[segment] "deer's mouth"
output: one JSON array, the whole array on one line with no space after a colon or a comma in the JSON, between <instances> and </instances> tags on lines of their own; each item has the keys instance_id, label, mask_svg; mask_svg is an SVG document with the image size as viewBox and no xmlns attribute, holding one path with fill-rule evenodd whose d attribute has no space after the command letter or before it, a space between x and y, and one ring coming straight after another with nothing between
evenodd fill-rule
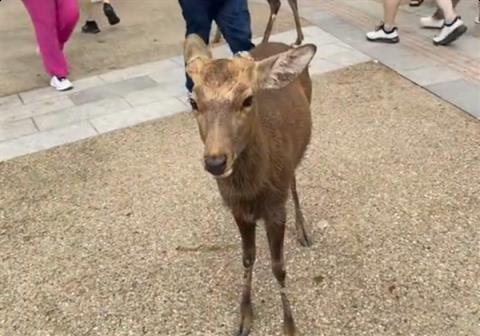
<instances>
[{"instance_id":1,"label":"deer's mouth","mask_svg":"<svg viewBox=\"0 0 480 336\"><path fill-rule=\"evenodd\" d=\"M222 174L220 175L212 175L217 179L223 179L228 177L232 175L233 171L233 167L232 167L228 169Z\"/></svg>"}]
</instances>

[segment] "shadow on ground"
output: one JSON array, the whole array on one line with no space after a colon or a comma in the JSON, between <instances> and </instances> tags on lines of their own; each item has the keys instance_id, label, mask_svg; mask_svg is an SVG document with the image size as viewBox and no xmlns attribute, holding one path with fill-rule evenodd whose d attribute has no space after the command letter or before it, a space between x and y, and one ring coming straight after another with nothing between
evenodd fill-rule
<instances>
[{"instance_id":1,"label":"shadow on ground","mask_svg":"<svg viewBox=\"0 0 480 336\"><path fill-rule=\"evenodd\" d=\"M0 164L0 335L229 335L235 328L242 275L239 238L230 215L222 207L213 182L202 170L200 160L202 150L193 119L187 113ZM288 285L299 329L307 336L330 335L420 335L472 336L478 333L480 294L479 279L480 167L479 163L480 123L381 66L368 63L316 77L313 105L314 135L307 157L298 174L302 203L316 243L310 250L297 246L291 218L286 243ZM281 306L270 268L263 228L258 236L259 250L254 279L254 301L257 315L252 335L281 335Z\"/></svg>"}]
</instances>

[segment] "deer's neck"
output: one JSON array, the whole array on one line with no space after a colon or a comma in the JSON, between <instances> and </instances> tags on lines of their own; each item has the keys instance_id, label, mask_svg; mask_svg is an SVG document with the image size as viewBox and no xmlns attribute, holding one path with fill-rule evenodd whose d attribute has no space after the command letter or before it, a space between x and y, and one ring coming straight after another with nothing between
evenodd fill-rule
<instances>
[{"instance_id":1,"label":"deer's neck","mask_svg":"<svg viewBox=\"0 0 480 336\"><path fill-rule=\"evenodd\" d=\"M239 155L235 162L233 172L231 176L224 180L219 180L220 191L228 203L229 198L253 199L258 194L265 184L267 180L267 176L269 160L268 146L265 140L265 136L257 123L255 127L251 132L250 139L245 148Z\"/></svg>"}]
</instances>

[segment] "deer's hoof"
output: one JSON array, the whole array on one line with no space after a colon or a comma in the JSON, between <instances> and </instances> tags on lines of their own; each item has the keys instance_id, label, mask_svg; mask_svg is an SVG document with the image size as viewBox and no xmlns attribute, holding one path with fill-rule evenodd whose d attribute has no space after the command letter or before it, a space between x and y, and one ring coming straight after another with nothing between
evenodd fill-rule
<instances>
[{"instance_id":1,"label":"deer's hoof","mask_svg":"<svg viewBox=\"0 0 480 336\"><path fill-rule=\"evenodd\" d=\"M285 321L284 330L284 335L287 336L295 336L297 335L295 325L292 320L291 322Z\"/></svg>"},{"instance_id":2,"label":"deer's hoof","mask_svg":"<svg viewBox=\"0 0 480 336\"><path fill-rule=\"evenodd\" d=\"M295 47L297 47L301 45L304 39L304 37L303 36L299 36L293 44L292 46Z\"/></svg>"},{"instance_id":3,"label":"deer's hoof","mask_svg":"<svg viewBox=\"0 0 480 336\"><path fill-rule=\"evenodd\" d=\"M235 334L235 336L248 336L250 334L250 330L251 330L250 326L248 327L240 326L239 330Z\"/></svg>"},{"instance_id":4,"label":"deer's hoof","mask_svg":"<svg viewBox=\"0 0 480 336\"><path fill-rule=\"evenodd\" d=\"M306 247L311 247L313 245L313 241L311 239L307 234L303 234L298 236L297 239L301 246Z\"/></svg>"}]
</instances>

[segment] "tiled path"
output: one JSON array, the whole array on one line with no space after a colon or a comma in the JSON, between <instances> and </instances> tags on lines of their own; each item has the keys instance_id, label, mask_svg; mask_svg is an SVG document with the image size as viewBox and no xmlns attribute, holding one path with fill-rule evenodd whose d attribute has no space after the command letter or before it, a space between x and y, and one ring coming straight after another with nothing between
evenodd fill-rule
<instances>
[{"instance_id":1,"label":"tiled path","mask_svg":"<svg viewBox=\"0 0 480 336\"><path fill-rule=\"evenodd\" d=\"M74 90L66 93L58 93L49 88L40 89L8 97L0 98L0 160L4 160L57 146L66 143L75 141L187 110L186 93L184 86L183 57L177 57L107 73L106 74L76 81ZM369 57L347 45L328 33L314 26L305 27L306 41L321 47L311 65L311 73L316 74L371 60ZM289 31L272 36L272 40L290 43L295 40L295 31ZM215 56L230 55L227 47L217 47L212 51Z\"/></svg>"},{"instance_id":2,"label":"tiled path","mask_svg":"<svg viewBox=\"0 0 480 336\"><path fill-rule=\"evenodd\" d=\"M0 161L42 150L184 111L188 109L185 100L183 61L182 56L123 69L76 81L74 91L58 93L49 88L40 89L0 98ZM302 0L302 15L314 25L305 28L306 41L318 45L318 52L311 66L311 75L319 74L374 59L378 60L423 87L480 119L480 40L469 34L449 48L434 47L431 43L432 32L417 29L418 15L406 12L402 13L400 23L412 29L402 30L401 43L397 45L381 45L365 42L364 31L373 27L381 15L381 5L375 0ZM272 36L271 40L292 43L295 39L295 30ZM230 55L226 47L218 47L213 50L215 56Z\"/></svg>"}]
</instances>

